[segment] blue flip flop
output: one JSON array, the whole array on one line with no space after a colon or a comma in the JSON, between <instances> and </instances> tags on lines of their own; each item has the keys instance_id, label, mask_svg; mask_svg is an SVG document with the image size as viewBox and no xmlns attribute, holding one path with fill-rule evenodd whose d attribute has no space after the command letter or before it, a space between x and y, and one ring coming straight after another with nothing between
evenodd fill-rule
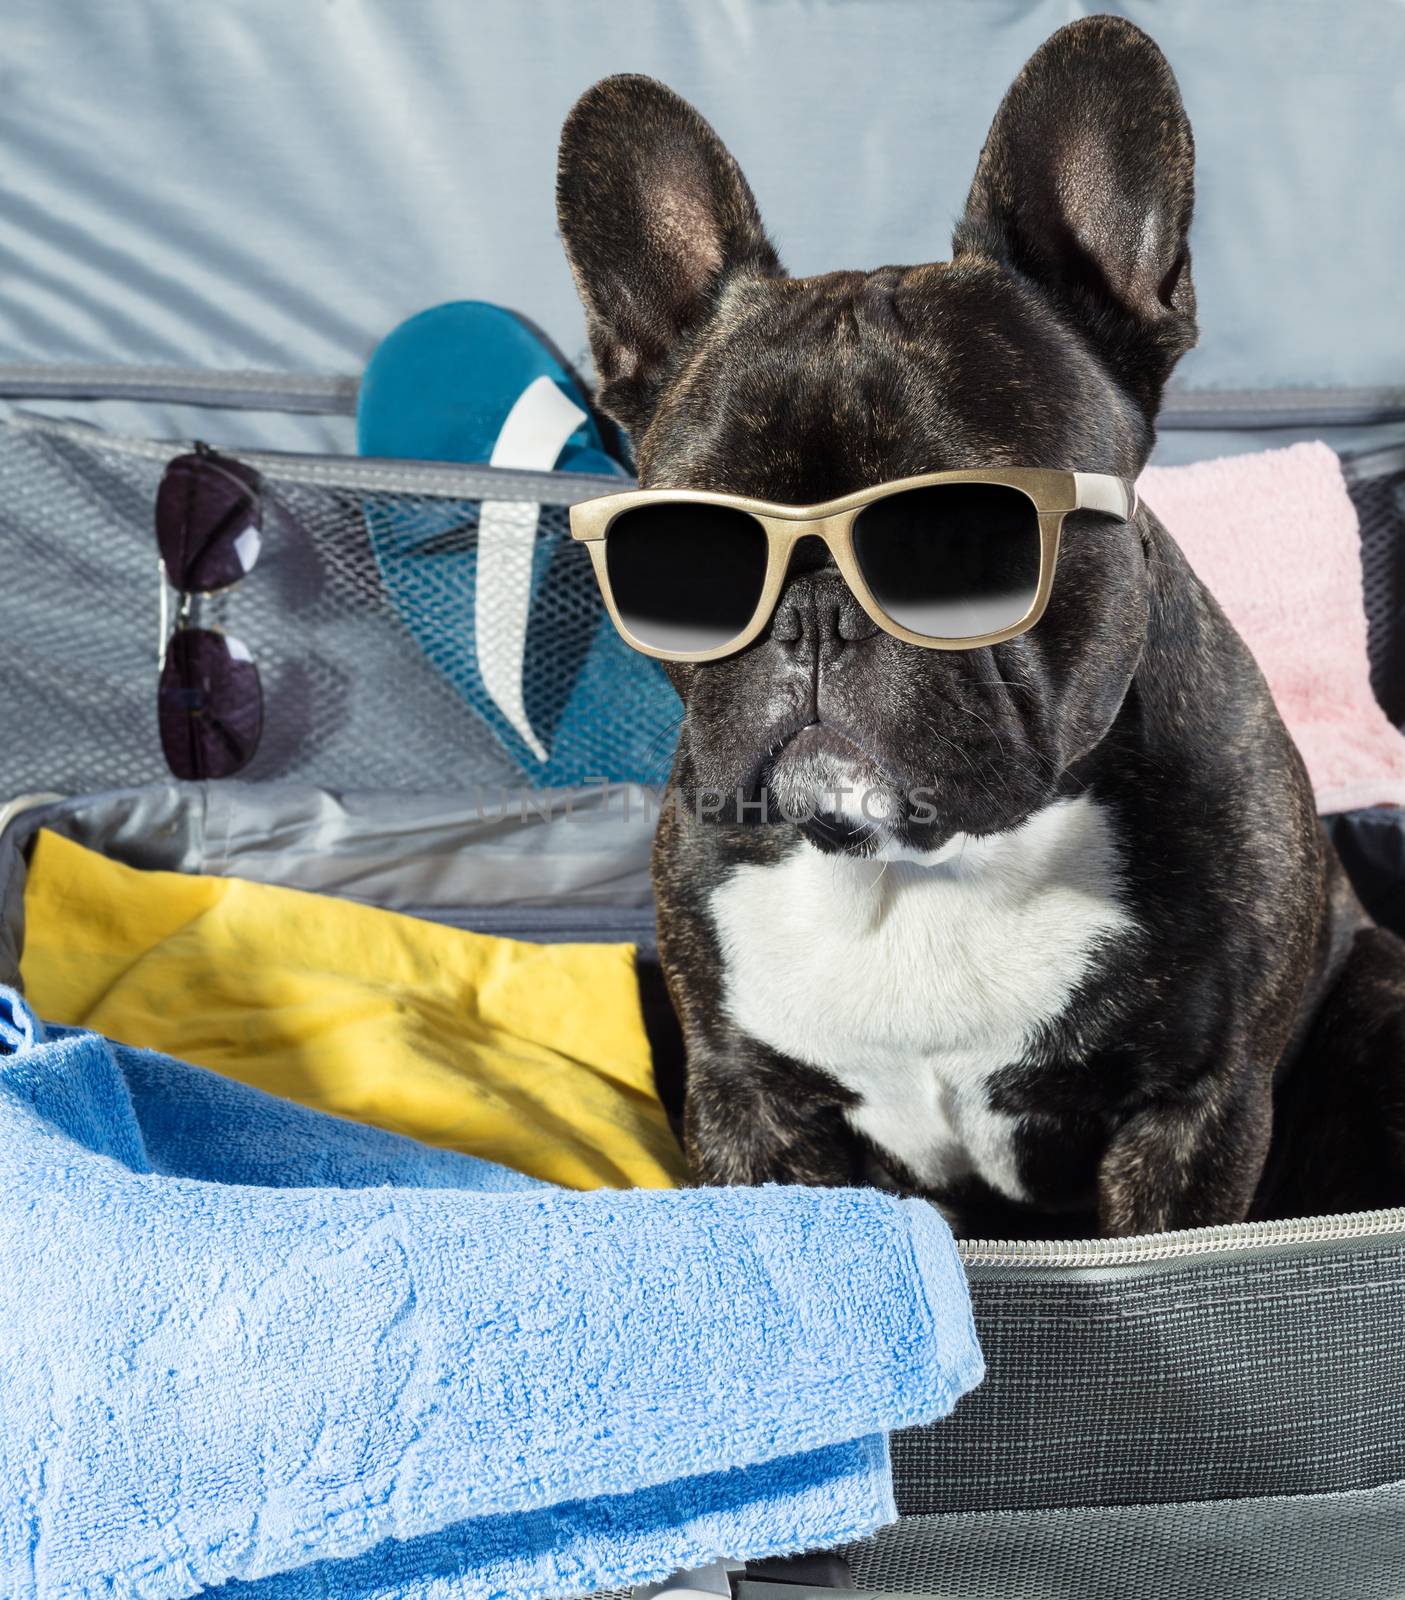
<instances>
[{"instance_id":1,"label":"blue flip flop","mask_svg":"<svg viewBox=\"0 0 1405 1600\"><path fill-rule=\"evenodd\" d=\"M660 666L625 647L603 611L588 560L571 539L560 508L513 501L426 501L368 503L367 524L373 552L396 608L428 657L490 728L533 786L571 785L594 780L657 782L666 776L679 717L679 701ZM626 469L607 452L586 400L557 354L527 323L503 308L480 302L455 302L416 315L391 333L374 352L362 381L358 406L358 446L363 455L626 477Z\"/></svg>"}]
</instances>

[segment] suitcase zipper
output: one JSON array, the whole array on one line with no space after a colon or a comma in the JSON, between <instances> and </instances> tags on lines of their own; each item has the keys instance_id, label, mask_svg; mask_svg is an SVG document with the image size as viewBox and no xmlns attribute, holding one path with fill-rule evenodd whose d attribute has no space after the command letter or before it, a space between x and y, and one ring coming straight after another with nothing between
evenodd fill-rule
<instances>
[{"instance_id":1,"label":"suitcase zipper","mask_svg":"<svg viewBox=\"0 0 1405 1600\"><path fill-rule=\"evenodd\" d=\"M360 378L354 373L271 373L267 371L221 371L195 366L143 366L89 362L0 362L0 397L29 400L150 400L171 405L200 405L232 411L298 411L326 416L355 416ZM1314 390L1300 385L1275 389L1170 389L1158 421L1163 429L1265 429L1269 427L1363 427L1405 419L1405 389L1388 386Z\"/></svg>"},{"instance_id":2,"label":"suitcase zipper","mask_svg":"<svg viewBox=\"0 0 1405 1600\"><path fill-rule=\"evenodd\" d=\"M629 487L633 480L615 476L556 472L543 473L508 468L398 459L255 450L222 446L220 452L286 484L314 486L367 494L382 493L468 500L494 499L546 504L566 504ZM19 413L5 420L7 425L26 433L70 441L83 446L163 463L193 447L194 441L154 441L110 433L83 422L68 422L32 414Z\"/></svg>"},{"instance_id":3,"label":"suitcase zipper","mask_svg":"<svg viewBox=\"0 0 1405 1600\"><path fill-rule=\"evenodd\" d=\"M221 409L355 416L360 379L355 375L322 375L264 371L229 371L128 364L58 363L0 363L0 397L18 399L123 400L192 405Z\"/></svg>"},{"instance_id":4,"label":"suitcase zipper","mask_svg":"<svg viewBox=\"0 0 1405 1600\"><path fill-rule=\"evenodd\" d=\"M1250 1222L1118 1239L1044 1240L1027 1241L970 1239L957 1241L958 1254L967 1268L1014 1268L1061 1269L1120 1268L1235 1254L1259 1254L1315 1245L1405 1238L1405 1206L1379 1210L1267 1222Z\"/></svg>"},{"instance_id":5,"label":"suitcase zipper","mask_svg":"<svg viewBox=\"0 0 1405 1600\"><path fill-rule=\"evenodd\" d=\"M626 488L634 480L604 475L551 472L545 473L495 467L426 461L233 448L223 448L221 452L287 483L365 493L395 493L464 500L493 499L564 505ZM158 441L115 434L85 422L65 421L22 411L12 414L3 423L19 430L162 463L193 447L190 440ZM1341 459L1344 476L1352 484L1398 469L1405 456L1405 446L1390 447Z\"/></svg>"},{"instance_id":6,"label":"suitcase zipper","mask_svg":"<svg viewBox=\"0 0 1405 1600\"><path fill-rule=\"evenodd\" d=\"M216 408L354 416L360 379L356 374L308 374L271 371L238 371L125 364L0 362L0 398L149 401ZM1235 389L1172 389L1166 394L1158 425L1165 430L1203 430L1369 426L1405 419L1405 388L1390 386L1338 388L1297 386Z\"/></svg>"}]
</instances>

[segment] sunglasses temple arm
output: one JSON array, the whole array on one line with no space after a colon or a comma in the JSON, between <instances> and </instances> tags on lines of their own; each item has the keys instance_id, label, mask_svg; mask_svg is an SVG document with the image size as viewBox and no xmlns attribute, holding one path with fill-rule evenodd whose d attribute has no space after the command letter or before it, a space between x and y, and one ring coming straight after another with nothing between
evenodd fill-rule
<instances>
[{"instance_id":1,"label":"sunglasses temple arm","mask_svg":"<svg viewBox=\"0 0 1405 1600\"><path fill-rule=\"evenodd\" d=\"M1139 503L1134 483L1130 480L1099 473L1074 472L1076 508L1082 510L1092 510L1105 513L1124 521L1130 520L1135 514Z\"/></svg>"}]
</instances>

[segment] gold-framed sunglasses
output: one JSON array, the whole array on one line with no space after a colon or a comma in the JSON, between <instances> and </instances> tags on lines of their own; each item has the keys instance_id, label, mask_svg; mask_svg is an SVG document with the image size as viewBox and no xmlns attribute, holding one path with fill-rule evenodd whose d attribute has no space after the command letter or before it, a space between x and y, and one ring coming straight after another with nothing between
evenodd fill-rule
<instances>
[{"instance_id":1,"label":"gold-framed sunglasses","mask_svg":"<svg viewBox=\"0 0 1405 1600\"><path fill-rule=\"evenodd\" d=\"M943 650L973 649L1009 640L1037 624L1050 598L1064 518L1075 511L1096 512L1125 523L1137 509L1136 489L1129 480L1102 474L1028 467L938 472L899 480L803 508L690 489L640 489L580 502L569 510L573 538L586 543L609 615L626 642L649 657L682 662L715 660L741 650L764 632L780 600L794 545L807 535L822 539L854 597L875 625L908 644Z\"/></svg>"}]
</instances>

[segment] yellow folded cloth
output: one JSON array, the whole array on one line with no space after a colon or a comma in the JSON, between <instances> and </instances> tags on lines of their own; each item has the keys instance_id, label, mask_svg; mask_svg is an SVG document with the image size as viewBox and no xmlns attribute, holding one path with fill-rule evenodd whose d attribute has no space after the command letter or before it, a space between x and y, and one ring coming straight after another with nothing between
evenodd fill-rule
<instances>
[{"instance_id":1,"label":"yellow folded cloth","mask_svg":"<svg viewBox=\"0 0 1405 1600\"><path fill-rule=\"evenodd\" d=\"M36 838L26 889L22 977L30 1004L47 1021L90 1028L122 1042L171 1054L303 1104L461 1150L570 1187L674 1187L686 1170L656 1093L630 945L539 945L471 933L338 899L234 879L133 870L45 830Z\"/></svg>"}]
</instances>

